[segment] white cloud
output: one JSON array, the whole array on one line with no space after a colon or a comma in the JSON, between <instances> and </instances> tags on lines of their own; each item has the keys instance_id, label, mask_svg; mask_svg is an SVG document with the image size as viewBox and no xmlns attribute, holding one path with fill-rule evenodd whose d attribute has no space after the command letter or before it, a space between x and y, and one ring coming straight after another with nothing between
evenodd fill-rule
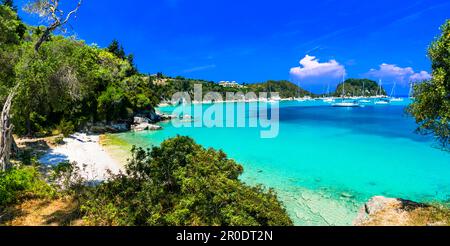
<instances>
[{"instance_id":1,"label":"white cloud","mask_svg":"<svg viewBox=\"0 0 450 246\"><path fill-rule=\"evenodd\" d=\"M409 67L400 67L396 65L383 63L381 64L379 69L372 69L365 75L372 78L387 79L394 80L399 83L409 83L409 81L421 81L430 79L431 75L427 72L423 71L416 73L413 68Z\"/></svg>"},{"instance_id":2,"label":"white cloud","mask_svg":"<svg viewBox=\"0 0 450 246\"><path fill-rule=\"evenodd\" d=\"M316 57L307 55L300 61L300 67L295 67L290 69L290 73L293 78L301 80L307 79L322 78L341 78L345 73L345 67L337 62L336 60L331 60L327 62L321 63Z\"/></svg>"},{"instance_id":3,"label":"white cloud","mask_svg":"<svg viewBox=\"0 0 450 246\"><path fill-rule=\"evenodd\" d=\"M417 83L417 81L421 82L422 81L431 79L432 76L427 72L425 71L421 71L420 73L416 73L410 77L411 82L412 81L416 81Z\"/></svg>"}]
</instances>

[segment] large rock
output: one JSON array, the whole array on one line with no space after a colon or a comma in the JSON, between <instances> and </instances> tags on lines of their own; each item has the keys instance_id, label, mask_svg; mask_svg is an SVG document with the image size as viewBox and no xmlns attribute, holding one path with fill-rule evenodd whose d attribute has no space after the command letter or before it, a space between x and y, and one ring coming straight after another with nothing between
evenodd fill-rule
<instances>
[{"instance_id":1,"label":"large rock","mask_svg":"<svg viewBox=\"0 0 450 246\"><path fill-rule=\"evenodd\" d=\"M411 201L402 199L387 198L382 196L376 196L371 199L361 208L357 217L354 222L354 225L359 226L369 225L382 226L402 226L414 224L411 220L411 212L414 211L421 212L425 211L431 207L428 205ZM437 221L432 221L430 223L434 223ZM439 223L440 221L436 222Z\"/></svg>"},{"instance_id":2,"label":"large rock","mask_svg":"<svg viewBox=\"0 0 450 246\"><path fill-rule=\"evenodd\" d=\"M162 128L161 126L148 123L140 123L142 124L133 125L132 128L133 131L144 131L151 130L149 131L161 130Z\"/></svg>"},{"instance_id":3,"label":"large rock","mask_svg":"<svg viewBox=\"0 0 450 246\"><path fill-rule=\"evenodd\" d=\"M129 124L125 123L103 124L105 123L97 123L95 124L87 125L86 128L86 132L88 132L96 134L115 133L117 133L129 131L130 127L129 128Z\"/></svg>"},{"instance_id":4,"label":"large rock","mask_svg":"<svg viewBox=\"0 0 450 246\"><path fill-rule=\"evenodd\" d=\"M134 116L134 124L137 125L146 123L150 123L150 119L149 119L145 117L136 116L135 118Z\"/></svg>"},{"instance_id":5,"label":"large rock","mask_svg":"<svg viewBox=\"0 0 450 246\"><path fill-rule=\"evenodd\" d=\"M154 111L150 111L149 115L148 116L151 122L157 122L161 121L161 116L157 113Z\"/></svg>"},{"instance_id":6,"label":"large rock","mask_svg":"<svg viewBox=\"0 0 450 246\"><path fill-rule=\"evenodd\" d=\"M357 217L354 222L354 225L364 225L370 221L371 217L378 213L379 212L384 210L390 207L395 207L401 203L398 199L388 198L381 196L376 196L371 199L366 203L364 205L360 210Z\"/></svg>"}]
</instances>

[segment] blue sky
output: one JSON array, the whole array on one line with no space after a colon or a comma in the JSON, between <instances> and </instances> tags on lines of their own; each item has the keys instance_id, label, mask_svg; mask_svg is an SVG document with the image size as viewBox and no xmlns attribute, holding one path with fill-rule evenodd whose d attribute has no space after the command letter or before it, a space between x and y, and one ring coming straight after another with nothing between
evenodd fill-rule
<instances>
[{"instance_id":1,"label":"blue sky","mask_svg":"<svg viewBox=\"0 0 450 246\"><path fill-rule=\"evenodd\" d=\"M133 53L140 71L148 73L162 72L172 76L182 76L216 81L231 80L250 83L262 81L288 79L308 89L318 92L325 90L328 85L335 86L345 72L346 77L382 79L387 89L391 88L394 82L398 84L400 93L406 93L409 81L429 77L430 62L426 55L426 50L431 41L439 34L439 28L450 15L450 2L446 0L422 0L418 1L380 0L365 1L347 0L318 0L314 1L292 0L263 1L201 0L136 0L132 1L104 0L84 0L83 6L71 25L70 33L86 41L105 47L115 38L121 42L129 53ZM20 15L27 23L38 24L38 19L20 11ZM20 8L24 0L15 2ZM68 4L76 0L62 0Z\"/></svg>"}]
</instances>

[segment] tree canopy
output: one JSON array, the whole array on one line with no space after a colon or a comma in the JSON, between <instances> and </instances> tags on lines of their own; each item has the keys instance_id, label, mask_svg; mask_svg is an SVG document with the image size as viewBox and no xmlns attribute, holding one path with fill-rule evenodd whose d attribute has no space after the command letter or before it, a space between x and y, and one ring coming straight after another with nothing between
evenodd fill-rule
<instances>
[{"instance_id":1,"label":"tree canopy","mask_svg":"<svg viewBox=\"0 0 450 246\"><path fill-rule=\"evenodd\" d=\"M445 149L449 150L450 138L450 52L450 19L441 28L442 34L433 42L429 48L428 53L432 63L432 79L416 85L414 89L414 95L415 99L407 111L414 116L419 125L418 132L425 134L434 134L442 144Z\"/></svg>"},{"instance_id":2,"label":"tree canopy","mask_svg":"<svg viewBox=\"0 0 450 246\"><path fill-rule=\"evenodd\" d=\"M344 88L345 90L345 96L368 96L387 95L385 90L378 85L377 82L367 79L348 79L344 81L345 85L345 88L343 83L340 83L337 87L335 94L335 96L339 97L343 95L344 93Z\"/></svg>"}]
</instances>

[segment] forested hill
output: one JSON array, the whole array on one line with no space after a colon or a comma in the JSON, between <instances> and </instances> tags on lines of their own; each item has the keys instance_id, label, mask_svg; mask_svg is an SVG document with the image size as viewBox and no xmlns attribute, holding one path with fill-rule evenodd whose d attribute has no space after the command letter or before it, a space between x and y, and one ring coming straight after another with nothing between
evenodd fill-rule
<instances>
[{"instance_id":1,"label":"forested hill","mask_svg":"<svg viewBox=\"0 0 450 246\"><path fill-rule=\"evenodd\" d=\"M219 92L225 99L227 91L235 93L240 92L244 93L253 92L257 94L264 92L269 93L279 93L281 98L289 98L302 97L311 95L313 94L288 81L283 80L279 81L270 80L263 83L243 84L238 87L225 87L215 82L195 79L190 79L182 77L171 78L160 74L152 77L152 81L154 81L156 91L155 92L162 100L169 101L174 93L179 92L188 92L193 99L194 85L202 85L203 95L209 92Z\"/></svg>"},{"instance_id":2,"label":"forested hill","mask_svg":"<svg viewBox=\"0 0 450 246\"><path fill-rule=\"evenodd\" d=\"M377 83L377 82L367 79L347 79L344 83L345 83L345 87L343 83L340 84L338 86L334 96L341 97L343 94L345 88L345 96L368 96L387 95L385 90L382 87L380 92L380 87Z\"/></svg>"}]
</instances>

